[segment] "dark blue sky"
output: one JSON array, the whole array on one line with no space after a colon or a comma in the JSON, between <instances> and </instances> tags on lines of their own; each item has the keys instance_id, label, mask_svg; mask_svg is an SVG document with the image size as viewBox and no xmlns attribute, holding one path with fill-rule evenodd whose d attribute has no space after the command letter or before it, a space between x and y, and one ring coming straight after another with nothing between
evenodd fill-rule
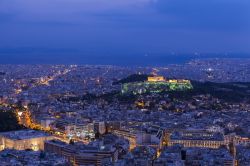
<instances>
[{"instance_id":1,"label":"dark blue sky","mask_svg":"<svg viewBox=\"0 0 250 166\"><path fill-rule=\"evenodd\" d=\"M0 56L4 58L7 63L11 59L25 58L28 60L36 59L67 57L71 56L76 59L96 57L104 58L110 56L134 56L147 54L152 56L157 55L168 55L173 52L180 53L250 53L250 0L0 0Z\"/></svg>"}]
</instances>

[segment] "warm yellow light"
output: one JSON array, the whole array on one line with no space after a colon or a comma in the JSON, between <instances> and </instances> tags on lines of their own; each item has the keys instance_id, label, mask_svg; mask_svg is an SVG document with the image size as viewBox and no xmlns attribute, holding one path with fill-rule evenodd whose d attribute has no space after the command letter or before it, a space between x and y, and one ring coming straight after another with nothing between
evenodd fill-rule
<instances>
[{"instance_id":1,"label":"warm yellow light","mask_svg":"<svg viewBox=\"0 0 250 166\"><path fill-rule=\"evenodd\" d=\"M38 145L35 143L31 145L33 146L30 148L34 151L38 151L39 149Z\"/></svg>"},{"instance_id":2,"label":"warm yellow light","mask_svg":"<svg viewBox=\"0 0 250 166\"><path fill-rule=\"evenodd\" d=\"M156 82L165 81L165 80L163 76L156 76L152 77L148 77L148 81L151 82Z\"/></svg>"},{"instance_id":3,"label":"warm yellow light","mask_svg":"<svg viewBox=\"0 0 250 166\"><path fill-rule=\"evenodd\" d=\"M170 83L177 83L179 81L175 80L169 80Z\"/></svg>"},{"instance_id":4,"label":"warm yellow light","mask_svg":"<svg viewBox=\"0 0 250 166\"><path fill-rule=\"evenodd\" d=\"M23 112L18 112L18 116L22 116Z\"/></svg>"}]
</instances>

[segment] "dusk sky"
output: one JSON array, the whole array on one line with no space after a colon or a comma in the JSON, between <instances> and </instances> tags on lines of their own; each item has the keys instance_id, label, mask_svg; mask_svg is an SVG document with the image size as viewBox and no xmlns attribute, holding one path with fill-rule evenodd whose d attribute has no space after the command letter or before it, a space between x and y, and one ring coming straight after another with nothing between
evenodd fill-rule
<instances>
[{"instance_id":1,"label":"dusk sky","mask_svg":"<svg viewBox=\"0 0 250 166\"><path fill-rule=\"evenodd\" d=\"M91 57L92 56L105 56L109 55L116 56L142 55L147 54L152 55L157 54L166 55L172 52L183 53L250 53L250 0L0 0L0 56L6 59L12 56L21 57L37 55L45 57L55 55Z\"/></svg>"}]
</instances>

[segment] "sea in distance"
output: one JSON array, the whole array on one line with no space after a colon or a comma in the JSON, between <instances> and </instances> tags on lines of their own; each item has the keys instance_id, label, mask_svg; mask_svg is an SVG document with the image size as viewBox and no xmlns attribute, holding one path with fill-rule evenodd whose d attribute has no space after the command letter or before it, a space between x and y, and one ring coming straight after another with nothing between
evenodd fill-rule
<instances>
[{"instance_id":1,"label":"sea in distance","mask_svg":"<svg viewBox=\"0 0 250 166\"><path fill-rule=\"evenodd\" d=\"M63 53L57 54L59 53L34 53L30 54L28 53L8 54L0 52L0 64L68 64L87 65L85 64L92 65L105 65L128 66L163 66L171 64L182 64L194 59L220 58L232 58L230 59L238 58L236 59L243 58L250 58L250 54L200 54L196 53L190 54L150 54L118 55L120 54L114 55L92 55L76 54L72 53L72 54Z\"/></svg>"}]
</instances>

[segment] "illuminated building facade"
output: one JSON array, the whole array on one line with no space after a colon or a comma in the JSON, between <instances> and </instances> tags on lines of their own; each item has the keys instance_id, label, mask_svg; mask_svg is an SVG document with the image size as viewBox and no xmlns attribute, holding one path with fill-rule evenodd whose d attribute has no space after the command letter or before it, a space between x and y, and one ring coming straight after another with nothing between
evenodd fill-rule
<instances>
[{"instance_id":1,"label":"illuminated building facade","mask_svg":"<svg viewBox=\"0 0 250 166\"><path fill-rule=\"evenodd\" d=\"M45 151L48 152L55 153L59 155L64 157L67 160L73 165L75 166L86 165L91 165L100 166L103 160L106 159L110 159L110 161L114 162L118 160L118 150L114 148L108 148L108 149L91 146L86 145L82 144L73 144L75 145L65 143L58 140L51 140L45 142Z\"/></svg>"},{"instance_id":2,"label":"illuminated building facade","mask_svg":"<svg viewBox=\"0 0 250 166\"><path fill-rule=\"evenodd\" d=\"M137 146L136 141L136 134L133 133L128 131L122 130L115 130L114 129L113 134L117 135L117 136L125 139L129 141L129 147L130 145L129 149L131 150L135 148Z\"/></svg>"},{"instance_id":3,"label":"illuminated building facade","mask_svg":"<svg viewBox=\"0 0 250 166\"><path fill-rule=\"evenodd\" d=\"M35 151L42 150L44 150L44 141L50 140L54 139L54 137L46 133L40 131L32 130L21 130L17 131L14 131L1 133L0 136L0 143L2 147L2 149L11 149L22 150L31 149Z\"/></svg>"},{"instance_id":4,"label":"illuminated building facade","mask_svg":"<svg viewBox=\"0 0 250 166\"><path fill-rule=\"evenodd\" d=\"M165 81L164 77L160 76L151 76L153 77L148 77L148 82L156 82L163 81L164 82Z\"/></svg>"},{"instance_id":5,"label":"illuminated building facade","mask_svg":"<svg viewBox=\"0 0 250 166\"><path fill-rule=\"evenodd\" d=\"M225 144L224 136L220 133L213 133L205 131L178 131L171 133L170 138L168 144L170 146L177 145L175 144L180 144L184 146L185 147L195 147L208 148L212 148L216 149L220 147Z\"/></svg>"},{"instance_id":6,"label":"illuminated building facade","mask_svg":"<svg viewBox=\"0 0 250 166\"><path fill-rule=\"evenodd\" d=\"M158 93L168 91L180 91L189 90L193 88L192 84L191 84L190 80L181 80L183 79L177 80L167 80L163 77L162 77L156 76L158 77L148 77L148 80L144 82L138 82L126 83L122 85L122 90L121 90L123 94L134 94L153 93Z\"/></svg>"}]
</instances>

